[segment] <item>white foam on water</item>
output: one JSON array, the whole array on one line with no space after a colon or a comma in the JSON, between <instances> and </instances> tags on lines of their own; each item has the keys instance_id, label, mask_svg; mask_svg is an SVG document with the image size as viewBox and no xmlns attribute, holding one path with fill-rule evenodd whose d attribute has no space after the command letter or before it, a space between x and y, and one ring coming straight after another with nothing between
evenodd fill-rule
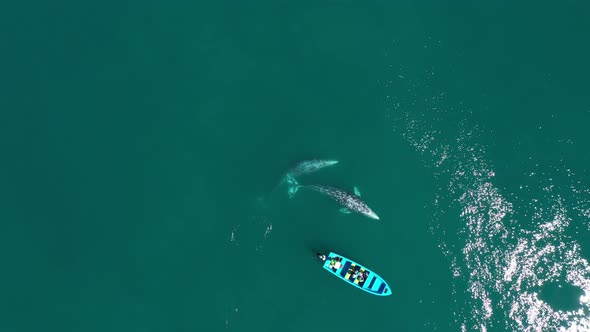
<instances>
[{"instance_id":1,"label":"white foam on water","mask_svg":"<svg viewBox=\"0 0 590 332\"><path fill-rule=\"evenodd\" d=\"M466 120L458 122L455 139L451 139L440 132L445 116L445 92L435 93L429 98L418 98L420 87L425 91L432 90L426 82L410 82L402 72L390 77L403 77L408 90L401 94L387 96L388 108L387 117L393 120L394 128L423 158L438 180L446 183L439 188L432 204L433 211L432 232L439 242L439 246L450 262L450 272L455 279L452 296L463 298L467 294L470 299L469 303L455 300L456 324L461 331L474 330L485 331L489 328L524 331L590 331L590 266L587 259L582 257L579 243L566 232L571 226L573 218L580 218L590 230L590 192L570 169L556 168L553 174L566 175L572 182L566 183L553 181L552 174L541 174L534 168L528 174L535 179L519 187L535 198L527 200L505 193L494 184L495 173L487 160L485 148L477 143L480 136L487 133ZM541 287L549 283L568 284L583 290L576 309L562 310L540 298ZM448 111L454 115L461 114L468 120L471 112L460 105ZM452 239L446 234L455 234L458 229L459 240ZM386 88L393 85L393 81L387 81ZM449 219L456 224L448 224Z\"/></svg>"},{"instance_id":2,"label":"white foam on water","mask_svg":"<svg viewBox=\"0 0 590 332\"><path fill-rule=\"evenodd\" d=\"M239 245L238 241L237 240L237 235L240 225L241 224L238 224L233 226L230 234L229 241L231 243L235 245Z\"/></svg>"},{"instance_id":3,"label":"white foam on water","mask_svg":"<svg viewBox=\"0 0 590 332\"><path fill-rule=\"evenodd\" d=\"M255 251L260 252L264 252L265 243L271 233L272 229L272 224L269 219L266 215L254 215L249 217L249 223L252 227L256 229L256 232L251 234L253 235L256 234L254 239L255 243ZM263 228L264 230L261 237L259 230Z\"/></svg>"},{"instance_id":4,"label":"white foam on water","mask_svg":"<svg viewBox=\"0 0 590 332\"><path fill-rule=\"evenodd\" d=\"M272 231L272 226L273 228L272 224L268 224L268 225L265 230L264 235L264 239L268 238L268 237Z\"/></svg>"},{"instance_id":5,"label":"white foam on water","mask_svg":"<svg viewBox=\"0 0 590 332\"><path fill-rule=\"evenodd\" d=\"M236 318L239 312L239 308L236 306L232 305L227 307L225 311L225 316L224 325L225 329L229 329L232 327L232 323Z\"/></svg>"},{"instance_id":6,"label":"white foam on water","mask_svg":"<svg viewBox=\"0 0 590 332\"><path fill-rule=\"evenodd\" d=\"M233 246L242 250L253 250L260 253L264 252L264 250L266 243L269 239L273 230L273 223L271 222L269 217L263 214L254 214L247 216L247 218L239 223L233 225L229 234L228 239L229 245Z\"/></svg>"}]
</instances>

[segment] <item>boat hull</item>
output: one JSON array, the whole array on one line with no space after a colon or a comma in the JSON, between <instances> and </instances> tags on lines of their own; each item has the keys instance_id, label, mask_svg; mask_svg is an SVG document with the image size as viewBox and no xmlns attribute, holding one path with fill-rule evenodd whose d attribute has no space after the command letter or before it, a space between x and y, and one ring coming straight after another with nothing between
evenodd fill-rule
<instances>
[{"instance_id":1,"label":"boat hull","mask_svg":"<svg viewBox=\"0 0 590 332\"><path fill-rule=\"evenodd\" d=\"M322 267L332 274L349 284L371 294L379 296L386 296L391 295L391 290L388 284L382 278L372 271L361 265L341 255L331 252L330 252L325 261Z\"/></svg>"}]
</instances>

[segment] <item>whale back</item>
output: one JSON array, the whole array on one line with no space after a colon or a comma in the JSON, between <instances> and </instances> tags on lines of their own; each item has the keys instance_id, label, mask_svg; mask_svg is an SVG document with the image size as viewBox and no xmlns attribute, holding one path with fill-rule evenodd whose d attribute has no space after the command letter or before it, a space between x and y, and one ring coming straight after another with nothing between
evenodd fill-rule
<instances>
[{"instance_id":1,"label":"whale back","mask_svg":"<svg viewBox=\"0 0 590 332\"><path fill-rule=\"evenodd\" d=\"M328 196L337 202L341 205L353 211L375 218L376 214L372 211L364 201L357 196L353 194L337 188L321 185L308 185L304 187L311 189Z\"/></svg>"},{"instance_id":2,"label":"whale back","mask_svg":"<svg viewBox=\"0 0 590 332\"><path fill-rule=\"evenodd\" d=\"M292 176L298 176L315 172L323 168L334 165L339 162L334 160L329 160L311 159L313 160L308 160L300 162L293 167L289 172Z\"/></svg>"},{"instance_id":3,"label":"whale back","mask_svg":"<svg viewBox=\"0 0 590 332\"><path fill-rule=\"evenodd\" d=\"M351 207L352 202L359 202L365 204L358 197L343 190L332 187L321 185L309 185L305 186L318 192L326 195L337 201L339 203L348 207Z\"/></svg>"}]
</instances>

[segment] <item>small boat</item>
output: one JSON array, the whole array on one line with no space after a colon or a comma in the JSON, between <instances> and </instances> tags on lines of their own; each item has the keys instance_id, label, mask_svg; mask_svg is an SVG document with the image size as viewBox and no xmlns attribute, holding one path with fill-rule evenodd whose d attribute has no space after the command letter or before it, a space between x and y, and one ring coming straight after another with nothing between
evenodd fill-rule
<instances>
[{"instance_id":1,"label":"small boat","mask_svg":"<svg viewBox=\"0 0 590 332\"><path fill-rule=\"evenodd\" d=\"M391 290L387 283L375 273L363 266L349 259L335 253L330 252L327 256L318 252L317 255L323 262L324 260L323 268L327 270L339 278L345 281L349 284L374 295L383 296L391 295Z\"/></svg>"}]
</instances>

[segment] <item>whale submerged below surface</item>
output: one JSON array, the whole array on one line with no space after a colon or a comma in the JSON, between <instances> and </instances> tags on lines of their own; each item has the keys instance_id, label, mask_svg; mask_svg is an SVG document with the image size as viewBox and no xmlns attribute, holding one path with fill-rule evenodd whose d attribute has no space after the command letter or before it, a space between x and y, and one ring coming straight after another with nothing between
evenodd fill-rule
<instances>
[{"instance_id":1,"label":"whale submerged below surface","mask_svg":"<svg viewBox=\"0 0 590 332\"><path fill-rule=\"evenodd\" d=\"M370 209L366 203L359 198L358 192L355 194L349 193L343 190L337 188L321 185L297 185L294 190L290 192L291 196L294 195L298 188L307 188L326 195L333 199L345 208L343 212L348 213L351 211L354 211L362 214L368 217L376 220L380 219L376 213Z\"/></svg>"},{"instance_id":2,"label":"whale submerged below surface","mask_svg":"<svg viewBox=\"0 0 590 332\"><path fill-rule=\"evenodd\" d=\"M320 169L334 165L339 162L336 160L328 160L313 159L309 160L302 161L298 163L290 169L287 173L288 176L294 177L315 172L320 170Z\"/></svg>"}]
</instances>

